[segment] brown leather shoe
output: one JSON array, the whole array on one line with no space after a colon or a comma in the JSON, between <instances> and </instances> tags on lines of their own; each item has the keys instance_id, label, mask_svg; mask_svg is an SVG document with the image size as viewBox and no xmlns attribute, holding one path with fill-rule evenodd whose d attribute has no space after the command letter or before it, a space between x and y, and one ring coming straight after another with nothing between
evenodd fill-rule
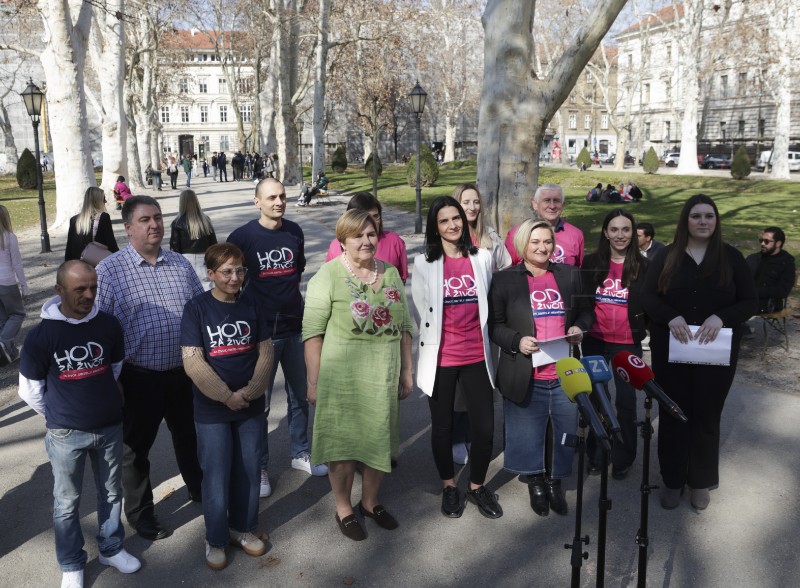
<instances>
[{"instance_id":1,"label":"brown leather shoe","mask_svg":"<svg viewBox=\"0 0 800 588\"><path fill-rule=\"evenodd\" d=\"M379 504L374 507L372 512L367 511L359 501L359 512L365 517L373 519L382 528L388 530L395 530L399 525L397 521L383 506Z\"/></svg>"},{"instance_id":2,"label":"brown leather shoe","mask_svg":"<svg viewBox=\"0 0 800 588\"><path fill-rule=\"evenodd\" d=\"M338 513L334 516L343 535L355 541L360 541L366 539L366 535L354 513L340 520Z\"/></svg>"}]
</instances>

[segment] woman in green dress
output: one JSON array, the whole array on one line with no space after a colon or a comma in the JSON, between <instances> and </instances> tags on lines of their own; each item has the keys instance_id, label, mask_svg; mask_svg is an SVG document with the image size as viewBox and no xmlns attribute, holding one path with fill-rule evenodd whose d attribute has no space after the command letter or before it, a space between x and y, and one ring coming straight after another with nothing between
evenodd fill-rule
<instances>
[{"instance_id":1,"label":"woman in green dress","mask_svg":"<svg viewBox=\"0 0 800 588\"><path fill-rule=\"evenodd\" d=\"M312 448L312 463L329 463L329 477L336 504L336 520L343 534L352 540L363 540L366 536L352 506L351 493L357 462L363 463L362 495L358 508L363 517L372 518L384 529L394 530L399 524L378 501L378 491L384 474L391 471L390 458L398 450L398 401L407 397L413 388L411 341L413 328L402 281L396 268L374 258L379 231L374 220L367 212L354 209L344 213L337 223L336 236L342 247L342 255L325 264L308 284L303 324L308 385L308 401L316 407Z\"/></svg>"}]
</instances>

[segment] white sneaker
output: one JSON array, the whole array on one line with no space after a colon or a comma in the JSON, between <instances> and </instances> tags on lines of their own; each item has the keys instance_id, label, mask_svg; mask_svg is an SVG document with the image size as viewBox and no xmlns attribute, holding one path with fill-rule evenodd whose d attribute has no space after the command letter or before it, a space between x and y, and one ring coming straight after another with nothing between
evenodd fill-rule
<instances>
[{"instance_id":1,"label":"white sneaker","mask_svg":"<svg viewBox=\"0 0 800 588\"><path fill-rule=\"evenodd\" d=\"M61 588L83 588L83 582L84 570L79 570L77 571L67 572L63 572L62 579Z\"/></svg>"},{"instance_id":2,"label":"white sneaker","mask_svg":"<svg viewBox=\"0 0 800 588\"><path fill-rule=\"evenodd\" d=\"M328 468L326 464L311 464L309 452L303 452L293 458L291 462L291 467L298 470L304 471L311 475L320 477L328 475Z\"/></svg>"},{"instance_id":3,"label":"white sneaker","mask_svg":"<svg viewBox=\"0 0 800 588\"><path fill-rule=\"evenodd\" d=\"M265 470L261 470L260 492L259 495L260 498L264 498L269 497L272 493L272 489L268 477L268 472Z\"/></svg>"},{"instance_id":4,"label":"white sneaker","mask_svg":"<svg viewBox=\"0 0 800 588\"><path fill-rule=\"evenodd\" d=\"M241 548L246 553L251 556L256 557L263 555L266 551L266 546L263 541L250 532L239 532L233 529L229 529L230 537L230 543Z\"/></svg>"},{"instance_id":5,"label":"white sneaker","mask_svg":"<svg viewBox=\"0 0 800 588\"><path fill-rule=\"evenodd\" d=\"M133 573L137 571L141 568L141 564L139 560L130 554L124 549L123 549L112 557L107 558L102 555L99 556L99 562L103 565L114 567L122 573L127 574Z\"/></svg>"},{"instance_id":6,"label":"white sneaker","mask_svg":"<svg viewBox=\"0 0 800 588\"><path fill-rule=\"evenodd\" d=\"M452 444L452 454L454 463L464 465L468 463L468 452L466 444L462 443Z\"/></svg>"}]
</instances>

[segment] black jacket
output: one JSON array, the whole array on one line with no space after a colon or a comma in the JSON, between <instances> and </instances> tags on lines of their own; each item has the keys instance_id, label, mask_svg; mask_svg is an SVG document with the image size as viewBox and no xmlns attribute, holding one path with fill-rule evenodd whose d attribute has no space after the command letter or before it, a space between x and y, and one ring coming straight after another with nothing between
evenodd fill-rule
<instances>
[{"instance_id":1,"label":"black jacket","mask_svg":"<svg viewBox=\"0 0 800 588\"><path fill-rule=\"evenodd\" d=\"M639 344L646 336L647 319L642 302L641 294L645 279L647 264L647 258L642 257L643 264L636 279L628 287L628 300L627 309L628 319L632 333L634 342ZM584 295L589 299L594 301L597 284L594 278L594 274L600 266L598 255L594 253L585 257L582 267L583 277Z\"/></svg>"},{"instance_id":2,"label":"black jacket","mask_svg":"<svg viewBox=\"0 0 800 588\"><path fill-rule=\"evenodd\" d=\"M217 239L212 227L211 234L201 235L199 239L193 240L190 238L187 220L185 214L176 218L171 225L170 248L172 251L183 254L203 254L212 245L217 244Z\"/></svg>"},{"instance_id":3,"label":"black jacket","mask_svg":"<svg viewBox=\"0 0 800 588\"><path fill-rule=\"evenodd\" d=\"M514 402L522 402L527 392L531 378L532 365L530 356L519 353L519 341L524 336L535 336L535 327L531 308L530 295L527 278L529 274L523 263L505 269L493 275L489 296L489 332L491 341L500 347L500 356L496 378L497 387L503 396ZM580 269L571 266L551 263L548 270L552 272L565 305L565 325L567 330L575 324L585 331L589 329L594 319L592 307L582 295L583 290Z\"/></svg>"},{"instance_id":4,"label":"black jacket","mask_svg":"<svg viewBox=\"0 0 800 588\"><path fill-rule=\"evenodd\" d=\"M65 253L65 261L80 259L82 253L86 246L93 240L91 232L87 234L78 234L75 226L79 215L75 215L70 220L68 235ZM97 232L94 240L107 246L112 253L119 250L114 234L111 222L110 215L103 211L100 215Z\"/></svg>"},{"instance_id":5,"label":"black jacket","mask_svg":"<svg viewBox=\"0 0 800 588\"><path fill-rule=\"evenodd\" d=\"M774 312L780 310L784 307L784 299L787 298L795 282L796 271L794 257L782 249L777 255L765 255L758 253L748 256L746 260L755 280L759 301L758 313Z\"/></svg>"}]
</instances>

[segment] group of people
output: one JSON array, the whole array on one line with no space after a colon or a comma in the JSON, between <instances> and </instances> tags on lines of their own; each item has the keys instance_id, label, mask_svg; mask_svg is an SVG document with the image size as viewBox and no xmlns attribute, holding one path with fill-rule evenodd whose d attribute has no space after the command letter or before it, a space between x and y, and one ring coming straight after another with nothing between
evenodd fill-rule
<instances>
[{"instance_id":1,"label":"group of people","mask_svg":"<svg viewBox=\"0 0 800 588\"><path fill-rule=\"evenodd\" d=\"M621 182L618 188L612 184L608 184L604 189L600 182L593 188L588 191L586 195L586 200L590 202L611 203L619 203L636 202L641 200L643 196L641 189L634 183L630 179L627 183Z\"/></svg>"},{"instance_id":2,"label":"group of people","mask_svg":"<svg viewBox=\"0 0 800 588\"><path fill-rule=\"evenodd\" d=\"M252 179L256 182L265 178L275 178L277 170L277 154L263 154L246 152L236 151L230 161L233 173L233 181L241 181L247 179ZM224 151L211 153L210 166L215 182L219 174L219 182L228 181L227 174L228 157Z\"/></svg>"},{"instance_id":3,"label":"group of people","mask_svg":"<svg viewBox=\"0 0 800 588\"><path fill-rule=\"evenodd\" d=\"M538 515L569 513L561 482L572 474L574 449L558 441L578 429L578 410L561 388L555 368L557 359L580 353L610 358L621 350L639 355L649 330L655 377L688 417L688 423L660 418L658 453L662 478L661 505L675 509L687 485L695 509L706 509L718 476L720 417L735 370L743 323L757 311L759 292L743 255L723 242L719 213L712 198L699 194L685 201L672 244L657 244L653 228L619 207L606 214L596 250L585 256L583 232L563 219L564 193L558 184L542 184L531 198L532 218L511 229L505 241L485 222L478 186L463 183L449 196L435 198L428 211L423 253L414 257L411 284L413 304L407 302L408 259L403 239L384 227L381 203L369 193L355 193L339 221L325 263L309 282L304 301L299 284L306 267L304 230L286 217L287 192L278 180L266 177L257 184L253 200L259 215L219 243L192 190L184 190L168 251L161 247L165 226L158 201L142 195L126 199L121 212L129 243L93 267L74 256L88 240L103 239L111 224L99 195L87 193L83 210L73 220L65 263L57 271L56 297L44 304L41 323L27 335L20 366L20 396L47 419L46 447L53 466L57 555L66 586L80 586L86 558L77 509L86 455L96 469L101 563L130 574L141 564L122 548L121 509L141 537L156 540L171 534L156 518L148 457L162 418L169 425L178 465L192 501L203 502L206 564L215 571L226 567L225 545L232 543L255 557L266 551L258 526L258 498L270 496L268 438L265 425L278 364L285 376L291 466L312 475L328 476L335 502L335 522L346 538L365 540L364 519L390 532L400 524L379 499L380 486L399 448L398 405L417 386L429 399L432 456L441 482L441 514L450 518L460 517L468 501L487 519L503 515L497 496L484 485L493 450L495 387L503 397L504 467L527 481L531 508ZM612 476L624 480L636 460L636 391L615 374L615 402L624 440L611 449ZM727 366L671 362L670 341L712 343L723 327L734 329ZM765 284L789 265L782 231L766 228L756 274ZM456 481L454 461L469 464L469 485L462 493ZM589 440L589 473L599 473L600 449ZM356 470L363 475L357 510L351 498ZM309 404L316 406L312 445L307 438ZM415 321L420 329L415 364L411 349ZM455 448L462 443L467 456L457 459Z\"/></svg>"}]
</instances>

